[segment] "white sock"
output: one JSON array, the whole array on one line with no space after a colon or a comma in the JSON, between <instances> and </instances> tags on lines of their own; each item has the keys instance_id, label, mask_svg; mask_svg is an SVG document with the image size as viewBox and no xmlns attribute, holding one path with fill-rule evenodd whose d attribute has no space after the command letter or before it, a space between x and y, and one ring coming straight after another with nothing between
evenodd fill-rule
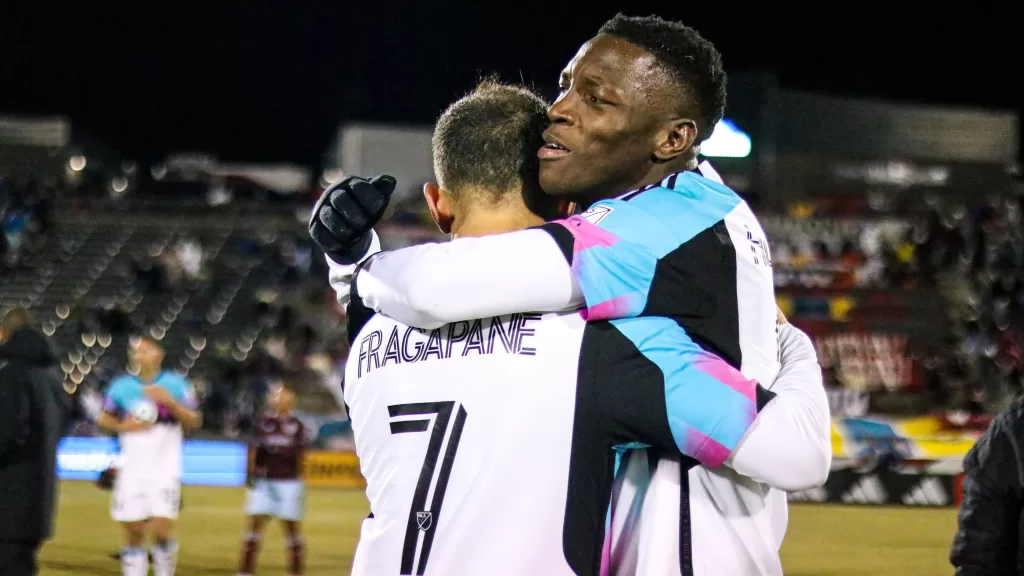
<instances>
[{"instance_id":1,"label":"white sock","mask_svg":"<svg viewBox=\"0 0 1024 576\"><path fill-rule=\"evenodd\" d=\"M178 548L177 542L173 541L168 541L162 545L158 544L153 545L151 551L153 556L154 572L154 576L174 576L175 572Z\"/></svg>"},{"instance_id":2,"label":"white sock","mask_svg":"<svg viewBox=\"0 0 1024 576\"><path fill-rule=\"evenodd\" d=\"M149 570L149 563L147 551L145 549L136 547L127 547L122 550L121 557L122 572L124 576L148 576Z\"/></svg>"}]
</instances>

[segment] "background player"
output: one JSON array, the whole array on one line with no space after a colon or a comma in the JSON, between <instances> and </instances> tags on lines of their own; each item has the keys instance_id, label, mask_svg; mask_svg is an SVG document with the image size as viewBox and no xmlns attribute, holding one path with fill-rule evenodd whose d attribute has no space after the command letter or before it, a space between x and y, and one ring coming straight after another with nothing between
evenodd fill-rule
<instances>
[{"instance_id":1,"label":"background player","mask_svg":"<svg viewBox=\"0 0 1024 576\"><path fill-rule=\"evenodd\" d=\"M306 428L291 412L295 399L294 392L280 381L272 385L267 397L268 411L259 422L251 441L248 477L249 490L247 496L248 533L244 541L238 576L250 576L255 573L263 532L270 518L275 517L281 520L286 535L290 575L301 575L303 570L303 546L301 532L304 502L304 484L300 478L306 439Z\"/></svg>"},{"instance_id":2,"label":"background player","mask_svg":"<svg viewBox=\"0 0 1024 576\"><path fill-rule=\"evenodd\" d=\"M119 435L121 462L113 490L111 516L125 527L126 546L121 556L122 569L125 576L143 576L148 574L149 563L147 551L143 547L148 526L153 535L152 555L155 576L172 576L176 570L177 544L173 539L173 528L179 512L182 469L182 449L184 430L198 428L202 422L201 414L197 409L194 389L182 375L162 369L164 350L157 340L147 337L133 338L129 351L129 363L137 372L137 376L123 375L111 382L105 396L103 411L97 420L98 425Z\"/></svg>"}]
</instances>

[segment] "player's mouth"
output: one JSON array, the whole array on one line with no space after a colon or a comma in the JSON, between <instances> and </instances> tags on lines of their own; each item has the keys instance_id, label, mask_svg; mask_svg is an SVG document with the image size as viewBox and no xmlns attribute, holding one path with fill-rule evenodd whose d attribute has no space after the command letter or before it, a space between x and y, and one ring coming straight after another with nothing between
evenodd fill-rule
<instances>
[{"instance_id":1,"label":"player's mouth","mask_svg":"<svg viewBox=\"0 0 1024 576\"><path fill-rule=\"evenodd\" d=\"M543 136L545 143L538 151L538 157L541 159L546 159L550 160L564 157L571 153L570 149L553 136L546 132Z\"/></svg>"}]
</instances>

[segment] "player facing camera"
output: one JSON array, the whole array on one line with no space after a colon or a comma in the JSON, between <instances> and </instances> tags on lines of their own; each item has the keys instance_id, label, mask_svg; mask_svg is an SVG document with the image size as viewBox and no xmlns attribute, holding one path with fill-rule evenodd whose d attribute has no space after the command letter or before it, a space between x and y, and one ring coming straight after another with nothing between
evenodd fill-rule
<instances>
[{"instance_id":1,"label":"player facing camera","mask_svg":"<svg viewBox=\"0 0 1024 576\"><path fill-rule=\"evenodd\" d=\"M248 531L243 540L239 571L240 576L255 574L265 528L271 518L279 518L285 531L289 575L297 575L303 572L304 551L301 529L305 498L304 484L301 478L302 464L306 443L306 428L292 413L296 399L295 391L283 380L277 380L270 385L265 399L267 410L256 426L250 445L247 479L248 490L246 507Z\"/></svg>"},{"instance_id":2,"label":"player facing camera","mask_svg":"<svg viewBox=\"0 0 1024 576\"><path fill-rule=\"evenodd\" d=\"M180 508L182 465L182 448L185 430L201 427L202 421L192 386L182 375L163 369L164 349L159 341L146 335L131 340L128 352L129 373L115 378L106 389L102 411L95 421L99 427L117 434L120 447L120 466L113 480L111 516L125 527L126 545L120 555L123 575L140 576L148 573L151 557L156 576L174 576L178 548L172 534ZM153 543L149 551L144 548L147 535L151 535Z\"/></svg>"}]
</instances>

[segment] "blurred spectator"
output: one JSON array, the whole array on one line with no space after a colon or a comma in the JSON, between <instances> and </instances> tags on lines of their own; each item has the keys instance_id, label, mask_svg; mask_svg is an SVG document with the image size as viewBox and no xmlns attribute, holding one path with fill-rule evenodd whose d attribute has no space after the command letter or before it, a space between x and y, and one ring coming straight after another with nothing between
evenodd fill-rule
<instances>
[{"instance_id":1,"label":"blurred spectator","mask_svg":"<svg viewBox=\"0 0 1024 576\"><path fill-rule=\"evenodd\" d=\"M57 445L63 434L71 403L53 369L56 360L46 337L32 326L33 319L25 309L15 308L6 314L0 323L0 572L6 576L29 576L37 573L36 556L39 546L53 535L53 521L56 504L56 467Z\"/></svg>"}]
</instances>

